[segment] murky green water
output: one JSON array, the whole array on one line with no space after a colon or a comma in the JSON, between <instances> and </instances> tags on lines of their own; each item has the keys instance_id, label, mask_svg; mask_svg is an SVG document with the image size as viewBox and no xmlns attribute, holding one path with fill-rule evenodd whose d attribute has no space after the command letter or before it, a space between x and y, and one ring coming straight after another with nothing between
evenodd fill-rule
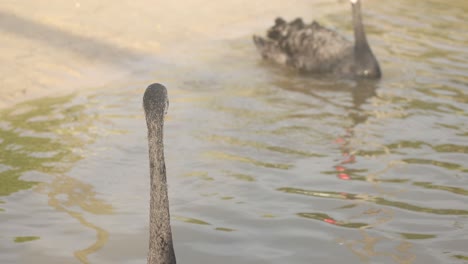
<instances>
[{"instance_id":1,"label":"murky green water","mask_svg":"<svg viewBox=\"0 0 468 264\"><path fill-rule=\"evenodd\" d=\"M146 128L141 104L144 88L154 81L163 83L169 88L170 106L166 122L165 142L173 228L177 258L180 263L425 263L466 263L468 259L468 76L468 27L464 20L468 6L462 1L447 3L441 1L391 1L384 4L370 3L365 17L374 51L380 60L384 75L382 81L342 81L304 77L261 62L251 42L251 35L271 22L254 20L233 26L237 31L230 36L189 41L156 58L142 58L129 64L131 76L73 94L30 101L0 111L0 263L145 263L148 234L149 175L147 153ZM318 18L350 34L348 9Z\"/></svg>"}]
</instances>

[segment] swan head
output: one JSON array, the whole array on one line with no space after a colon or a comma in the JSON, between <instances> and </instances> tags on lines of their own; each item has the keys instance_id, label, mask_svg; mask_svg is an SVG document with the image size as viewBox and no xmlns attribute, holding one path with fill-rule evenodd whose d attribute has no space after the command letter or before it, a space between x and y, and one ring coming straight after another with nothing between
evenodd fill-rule
<instances>
[{"instance_id":1,"label":"swan head","mask_svg":"<svg viewBox=\"0 0 468 264\"><path fill-rule=\"evenodd\" d=\"M143 105L147 116L160 119L167 113L169 103L167 94L167 90L162 84L154 83L147 88L144 94L143 101Z\"/></svg>"}]
</instances>

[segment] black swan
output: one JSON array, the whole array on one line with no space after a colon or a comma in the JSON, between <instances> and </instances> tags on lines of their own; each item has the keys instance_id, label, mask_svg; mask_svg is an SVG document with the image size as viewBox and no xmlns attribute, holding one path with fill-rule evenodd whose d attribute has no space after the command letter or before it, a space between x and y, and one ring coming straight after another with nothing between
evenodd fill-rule
<instances>
[{"instance_id":1,"label":"black swan","mask_svg":"<svg viewBox=\"0 0 468 264\"><path fill-rule=\"evenodd\" d=\"M325 28L315 21L307 26L300 18L288 23L281 18L277 18L274 26L267 31L267 38L263 38L258 36L253 36L254 43L264 59L270 60L297 69L301 72L312 73L330 73L335 76L377 79L381 77L381 73L379 65L367 41L366 35L361 18L361 0L350 0L352 9L354 32L354 44L332 30Z\"/></svg>"},{"instance_id":2,"label":"black swan","mask_svg":"<svg viewBox=\"0 0 468 264\"><path fill-rule=\"evenodd\" d=\"M162 85L156 83L149 86L146 90L143 97L143 105L145 113L148 131L149 158L150 170L150 223L149 228L150 232L149 241L149 250L147 264L176 264L170 221L169 206L165 164L164 156L163 135L164 116L168 107L167 89Z\"/></svg>"}]
</instances>

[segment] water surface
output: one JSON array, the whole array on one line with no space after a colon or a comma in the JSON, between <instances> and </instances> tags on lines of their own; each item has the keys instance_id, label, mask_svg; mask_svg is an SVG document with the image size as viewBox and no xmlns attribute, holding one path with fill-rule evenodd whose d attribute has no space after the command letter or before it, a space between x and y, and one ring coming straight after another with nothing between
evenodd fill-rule
<instances>
[{"instance_id":1,"label":"water surface","mask_svg":"<svg viewBox=\"0 0 468 264\"><path fill-rule=\"evenodd\" d=\"M154 56L135 53L127 58L128 75L101 85L88 85L80 92L28 101L0 111L0 263L145 263L148 244L149 175L145 124L142 107L142 97L145 87L156 81L168 86L170 104L165 127L165 147L176 255L180 263L402 263L466 263L468 259L468 189L468 94L468 48L468 27L464 21L468 5L463 1L391 1L384 4L368 1L365 20L374 52L380 60L384 75L381 81L332 80L326 77L307 77L261 62L253 46L250 34L260 33L281 10L267 9L261 18L251 18L234 25L225 25L221 35L201 22L191 28L208 28L205 38L194 38L181 43L165 36L162 41L178 43ZM312 4L303 2L287 10L289 16L310 14L351 36L349 9L342 3L320 1Z\"/></svg>"}]
</instances>

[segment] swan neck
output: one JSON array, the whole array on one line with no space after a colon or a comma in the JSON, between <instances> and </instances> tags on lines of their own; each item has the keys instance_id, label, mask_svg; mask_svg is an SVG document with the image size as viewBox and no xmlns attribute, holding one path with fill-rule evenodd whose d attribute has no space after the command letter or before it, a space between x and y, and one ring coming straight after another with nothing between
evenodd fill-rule
<instances>
[{"instance_id":1,"label":"swan neck","mask_svg":"<svg viewBox=\"0 0 468 264\"><path fill-rule=\"evenodd\" d=\"M147 264L176 264L170 223L169 206L165 162L164 157L163 134L164 113L153 113L149 112L147 118L149 151L150 173L150 223L149 227L150 231L149 247L148 260Z\"/></svg>"},{"instance_id":2,"label":"swan neck","mask_svg":"<svg viewBox=\"0 0 468 264\"><path fill-rule=\"evenodd\" d=\"M354 29L355 43L355 47L358 49L365 48L369 48L362 20L361 11L361 1L359 0L352 4L353 23Z\"/></svg>"}]
</instances>

